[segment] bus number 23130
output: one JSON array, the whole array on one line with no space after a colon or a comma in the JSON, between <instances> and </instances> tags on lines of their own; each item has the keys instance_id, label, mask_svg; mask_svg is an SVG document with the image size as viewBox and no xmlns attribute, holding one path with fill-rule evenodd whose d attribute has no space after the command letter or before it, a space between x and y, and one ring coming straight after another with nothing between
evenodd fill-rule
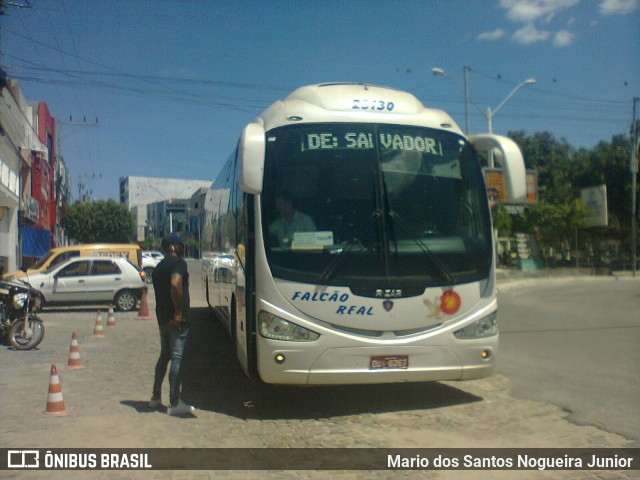
<instances>
[{"instance_id":1,"label":"bus number 23130","mask_svg":"<svg viewBox=\"0 0 640 480\"><path fill-rule=\"evenodd\" d=\"M357 110L362 110L389 111L393 111L394 107L395 106L393 102L388 102L381 100L359 99L353 99L352 109Z\"/></svg>"}]
</instances>

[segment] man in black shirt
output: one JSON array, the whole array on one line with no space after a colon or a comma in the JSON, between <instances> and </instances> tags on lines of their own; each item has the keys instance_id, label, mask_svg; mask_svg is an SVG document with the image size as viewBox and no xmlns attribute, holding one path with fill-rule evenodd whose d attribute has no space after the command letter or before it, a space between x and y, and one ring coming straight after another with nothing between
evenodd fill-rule
<instances>
[{"instance_id":1,"label":"man in black shirt","mask_svg":"<svg viewBox=\"0 0 640 480\"><path fill-rule=\"evenodd\" d=\"M181 415L193 412L194 407L184 403L180 397L181 387L181 362L188 333L190 308L189 285L189 277L186 261L182 258L184 251L184 242L177 234L171 234L162 240L162 247L164 251L165 257L155 268L153 275L153 284L156 300L156 314L160 331L161 351L155 369L155 379L153 389L153 395L149 403L152 408L162 407L161 392L162 383L170 361L171 365L169 370L170 400L168 411L169 415Z\"/></svg>"}]
</instances>

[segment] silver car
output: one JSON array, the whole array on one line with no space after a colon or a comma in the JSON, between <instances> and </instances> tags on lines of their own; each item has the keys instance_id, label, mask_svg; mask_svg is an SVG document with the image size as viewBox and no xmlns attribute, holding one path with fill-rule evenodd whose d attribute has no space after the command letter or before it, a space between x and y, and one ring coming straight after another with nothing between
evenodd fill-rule
<instances>
[{"instance_id":1,"label":"silver car","mask_svg":"<svg viewBox=\"0 0 640 480\"><path fill-rule=\"evenodd\" d=\"M145 274L147 283L152 283L153 272L158 263L165 257L161 252L157 251L142 251L142 268Z\"/></svg>"},{"instance_id":2,"label":"silver car","mask_svg":"<svg viewBox=\"0 0 640 480\"><path fill-rule=\"evenodd\" d=\"M28 276L28 281L32 286L40 291L43 305L67 305L113 303L119 310L128 311L135 308L145 285L145 276L143 272L126 258L118 257L76 257L54 266L45 272Z\"/></svg>"}]
</instances>

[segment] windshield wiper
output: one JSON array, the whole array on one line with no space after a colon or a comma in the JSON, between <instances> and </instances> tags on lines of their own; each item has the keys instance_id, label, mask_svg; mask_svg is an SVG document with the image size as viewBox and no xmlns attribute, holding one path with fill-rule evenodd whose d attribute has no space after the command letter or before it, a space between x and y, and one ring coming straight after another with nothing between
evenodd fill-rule
<instances>
[{"instance_id":1,"label":"windshield wiper","mask_svg":"<svg viewBox=\"0 0 640 480\"><path fill-rule=\"evenodd\" d=\"M392 220L393 224L398 226L402 232L404 234L418 245L428 257L431 262L436 268L442 279L451 285L455 284L455 279L453 275L449 270L442 262L429 248L421 239L407 233L403 220L398 213L390 209L388 215L391 220ZM397 250L397 243L396 245L396 252Z\"/></svg>"},{"instance_id":2,"label":"windshield wiper","mask_svg":"<svg viewBox=\"0 0 640 480\"><path fill-rule=\"evenodd\" d=\"M357 237L353 237L345 243L345 244L340 250L336 257L332 260L322 273L319 279L319 283L323 284L330 280L334 275L337 269L350 252L356 250L353 246L357 244L364 248L361 242Z\"/></svg>"},{"instance_id":3,"label":"windshield wiper","mask_svg":"<svg viewBox=\"0 0 640 480\"><path fill-rule=\"evenodd\" d=\"M392 220L392 224L399 227L403 234L412 239L427 256L428 258L435 267L442 279L450 285L455 284L455 279L453 275L449 270L421 239L415 237L407 233L403 220L398 213L391 209L386 182L383 177L382 183L386 209L388 217ZM378 220L382 219L385 211L379 210L374 211L374 218ZM398 249L396 236L394 231L391 231L393 243L394 243L397 255Z\"/></svg>"}]
</instances>

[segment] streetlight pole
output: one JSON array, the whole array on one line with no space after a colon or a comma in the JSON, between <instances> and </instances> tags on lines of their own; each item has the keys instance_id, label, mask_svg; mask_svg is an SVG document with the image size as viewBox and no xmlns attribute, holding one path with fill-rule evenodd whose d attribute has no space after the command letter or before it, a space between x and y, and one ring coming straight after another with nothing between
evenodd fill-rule
<instances>
[{"instance_id":1,"label":"streetlight pole","mask_svg":"<svg viewBox=\"0 0 640 480\"><path fill-rule=\"evenodd\" d=\"M639 97L634 97L633 102L633 119L631 127L631 146L632 148L630 161L631 183L631 250L632 272L634 278L636 275L637 265L637 235L636 212L636 190L638 170L638 152L640 148L640 139L638 133L639 128L637 118L637 104L640 99Z\"/></svg>"},{"instance_id":2,"label":"streetlight pole","mask_svg":"<svg viewBox=\"0 0 640 480\"><path fill-rule=\"evenodd\" d=\"M185 187L176 194L167 195L167 192L164 192L148 182L143 183L147 188L151 188L160 195L154 203L158 203L163 202L165 206L164 213L165 211L165 217L168 217L169 229L169 233L174 233L173 211L172 207L174 199L179 200L188 200L182 197L183 193L189 190L195 190L192 186ZM164 223L162 234L165 235L166 222ZM186 214L186 207L185 205L185 216ZM167 208L167 201L169 206ZM149 220L147 215L147 222Z\"/></svg>"},{"instance_id":3,"label":"streetlight pole","mask_svg":"<svg viewBox=\"0 0 640 480\"><path fill-rule=\"evenodd\" d=\"M493 117L506 103L518 90L526 85L532 84L536 83L536 80L532 78L529 78L519 83L516 87L515 86L512 90L498 105L493 111L488 106L486 113L488 133L491 134L493 133L492 128L492 121ZM493 169L495 165L493 151L490 151L488 157L488 167Z\"/></svg>"},{"instance_id":4,"label":"streetlight pole","mask_svg":"<svg viewBox=\"0 0 640 480\"><path fill-rule=\"evenodd\" d=\"M471 101L469 95L468 72L470 71L470 67L464 64L463 68L464 84L464 88L461 88L454 79L450 76L441 68L435 67L431 69L432 73L437 76L441 76L446 78L453 83L455 87L463 93L465 100L465 133L468 135L470 132L470 119L469 104L472 103L484 116L484 113L475 103Z\"/></svg>"},{"instance_id":5,"label":"streetlight pole","mask_svg":"<svg viewBox=\"0 0 640 480\"><path fill-rule=\"evenodd\" d=\"M463 68L464 78L464 89L460 88L458 84L441 68L435 67L431 69L432 73L437 76L445 77L451 81L465 96L465 107L466 133L469 134L469 103L473 104L487 120L488 133L492 135L492 120L495 115L518 90L524 86L536 83L536 79L529 78L521 82L512 89L509 93L498 105L495 109L488 108L483 112L469 97L468 74L471 68L465 65ZM493 155L490 153L489 166L493 168Z\"/></svg>"},{"instance_id":6,"label":"streetlight pole","mask_svg":"<svg viewBox=\"0 0 640 480\"><path fill-rule=\"evenodd\" d=\"M489 106L487 109L486 114L488 129L488 133L492 135L492 118L504 105L518 90L526 85L532 84L536 83L536 80L532 78L529 78L519 83L499 104L493 111Z\"/></svg>"},{"instance_id":7,"label":"streetlight pole","mask_svg":"<svg viewBox=\"0 0 640 480\"><path fill-rule=\"evenodd\" d=\"M465 133L468 135L470 132L470 118L469 105L470 101L469 94L468 73L471 68L464 64L463 69L464 88L465 100Z\"/></svg>"},{"instance_id":8,"label":"streetlight pole","mask_svg":"<svg viewBox=\"0 0 640 480\"><path fill-rule=\"evenodd\" d=\"M640 139L637 139L637 132L634 137L636 138L632 146L633 146L631 166L632 184L631 201L632 199L631 211L631 215L632 261L632 274L635 278L637 267L637 242L636 203L636 186L637 182L636 178L638 174L638 152L640 149Z\"/></svg>"}]
</instances>

